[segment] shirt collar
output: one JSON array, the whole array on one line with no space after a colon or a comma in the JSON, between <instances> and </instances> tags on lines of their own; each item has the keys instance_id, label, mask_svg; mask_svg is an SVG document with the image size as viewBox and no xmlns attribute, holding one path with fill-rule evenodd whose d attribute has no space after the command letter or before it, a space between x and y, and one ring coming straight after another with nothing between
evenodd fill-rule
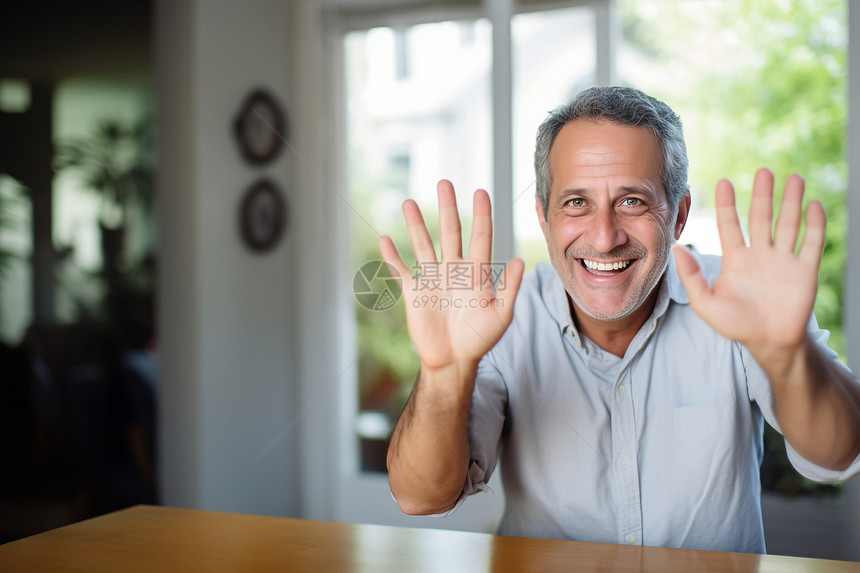
<instances>
[{"instance_id":1,"label":"shirt collar","mask_svg":"<svg viewBox=\"0 0 860 573\"><path fill-rule=\"evenodd\" d=\"M670 299L679 304L689 304L689 299L687 293L682 284L678 276L673 252L670 256L667 267L665 272L663 281L667 288ZM702 265L699 255L696 251L690 250L701 269Z\"/></svg>"},{"instance_id":2,"label":"shirt collar","mask_svg":"<svg viewBox=\"0 0 860 573\"><path fill-rule=\"evenodd\" d=\"M546 275L548 280L542 282L542 298L548 302L548 307L552 316L556 322L562 335L572 333L575 338L579 339L578 332L574 324L571 316L567 293L565 288L553 266L549 262L539 268L541 273Z\"/></svg>"}]
</instances>

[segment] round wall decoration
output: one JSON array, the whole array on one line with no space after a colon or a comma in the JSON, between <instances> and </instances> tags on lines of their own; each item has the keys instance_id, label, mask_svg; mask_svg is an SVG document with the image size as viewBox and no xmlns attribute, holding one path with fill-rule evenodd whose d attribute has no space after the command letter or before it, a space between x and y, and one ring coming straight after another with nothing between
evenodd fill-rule
<instances>
[{"instance_id":1,"label":"round wall decoration","mask_svg":"<svg viewBox=\"0 0 860 573\"><path fill-rule=\"evenodd\" d=\"M234 124L234 131L242 156L253 165L263 165L273 160L281 150L288 135L288 125L286 117L282 109L273 96L261 89L252 92L244 101Z\"/></svg>"},{"instance_id":2,"label":"round wall decoration","mask_svg":"<svg viewBox=\"0 0 860 573\"><path fill-rule=\"evenodd\" d=\"M239 214L240 233L244 242L249 249L256 252L265 252L271 250L279 241L284 232L287 220L287 208L285 200L281 192L275 184L266 178L257 182L246 191L242 199Z\"/></svg>"}]
</instances>

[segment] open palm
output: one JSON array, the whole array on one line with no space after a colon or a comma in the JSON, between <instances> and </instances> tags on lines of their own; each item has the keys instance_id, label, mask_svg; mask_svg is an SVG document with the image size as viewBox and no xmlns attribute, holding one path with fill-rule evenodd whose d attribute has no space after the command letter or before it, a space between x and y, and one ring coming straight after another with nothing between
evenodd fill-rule
<instances>
[{"instance_id":1,"label":"open palm","mask_svg":"<svg viewBox=\"0 0 860 573\"><path fill-rule=\"evenodd\" d=\"M389 237L380 238L380 248L383 258L400 276L406 310L408 331L424 368L440 369L449 367L474 366L498 341L512 320L514 302L523 273L523 262L516 259L505 265L497 291L492 281L495 271L501 270L491 262L492 242L492 220L490 200L486 191L478 190L474 194L472 230L468 258L463 257L460 220L452 183L442 180L437 187L439 207L441 260L437 258L436 251L418 206L411 200L404 202L403 209L420 275L413 276Z\"/></svg>"},{"instance_id":2,"label":"open palm","mask_svg":"<svg viewBox=\"0 0 860 573\"><path fill-rule=\"evenodd\" d=\"M810 203L806 213L806 231L798 250L797 245L801 226L804 183L801 177L794 175L787 180L777 221L773 226L773 175L768 169L761 169L756 174L750 211L749 247L745 243L736 211L734 190L730 182L723 180L718 183L716 191L717 221L723 253L720 275L710 288L689 252L682 247L676 248L676 260L679 277L688 293L693 310L721 335L741 343L751 350L762 348L782 349L796 347L803 341L816 296L818 270L824 241L826 221L823 208L817 201Z\"/></svg>"}]
</instances>

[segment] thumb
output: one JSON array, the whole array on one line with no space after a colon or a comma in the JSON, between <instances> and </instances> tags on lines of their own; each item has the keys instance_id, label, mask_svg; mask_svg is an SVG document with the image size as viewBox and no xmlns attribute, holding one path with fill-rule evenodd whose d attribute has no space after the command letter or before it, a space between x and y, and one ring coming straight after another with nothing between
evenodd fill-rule
<instances>
[{"instance_id":1,"label":"thumb","mask_svg":"<svg viewBox=\"0 0 860 573\"><path fill-rule=\"evenodd\" d=\"M503 302L502 306L499 310L499 316L505 324L510 324L513 316L514 304L522 279L525 265L523 260L519 259L513 259L507 263L503 272L502 281L504 288L497 289L496 298Z\"/></svg>"},{"instance_id":2,"label":"thumb","mask_svg":"<svg viewBox=\"0 0 860 573\"><path fill-rule=\"evenodd\" d=\"M695 259L689 249L677 243L673 248L677 273L680 280L688 295L692 307L696 308L709 293L709 286Z\"/></svg>"}]
</instances>

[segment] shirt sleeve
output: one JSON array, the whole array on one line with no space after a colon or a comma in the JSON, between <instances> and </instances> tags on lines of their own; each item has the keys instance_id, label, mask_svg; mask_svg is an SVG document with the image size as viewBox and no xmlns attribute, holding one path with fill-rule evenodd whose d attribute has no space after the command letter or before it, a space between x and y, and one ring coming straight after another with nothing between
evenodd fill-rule
<instances>
[{"instance_id":1,"label":"shirt sleeve","mask_svg":"<svg viewBox=\"0 0 860 573\"><path fill-rule=\"evenodd\" d=\"M507 400L507 390L503 377L496 364L492 350L480 361L473 394L468 427L468 435L470 451L470 462L462 492L454 507L441 516L447 516L457 510L468 497L482 491L494 494L493 490L487 485L497 463L501 436L504 425Z\"/></svg>"},{"instance_id":2,"label":"shirt sleeve","mask_svg":"<svg viewBox=\"0 0 860 573\"><path fill-rule=\"evenodd\" d=\"M764 371L747 350L741 346L747 377L747 383L750 394L750 399L757 403L768 423L782 434L774 412L773 395L770 383ZM805 477L816 482L828 483L845 481L851 477L860 473L860 455L856 458L846 470L835 470L815 464L803 457L786 441L786 449L789 461L798 472ZM838 360L838 354L828 346L829 332L819 328L816 320L813 314L810 320L808 331L812 340L822 351L825 357L831 360L837 368L841 369L853 377L851 371Z\"/></svg>"}]
</instances>

